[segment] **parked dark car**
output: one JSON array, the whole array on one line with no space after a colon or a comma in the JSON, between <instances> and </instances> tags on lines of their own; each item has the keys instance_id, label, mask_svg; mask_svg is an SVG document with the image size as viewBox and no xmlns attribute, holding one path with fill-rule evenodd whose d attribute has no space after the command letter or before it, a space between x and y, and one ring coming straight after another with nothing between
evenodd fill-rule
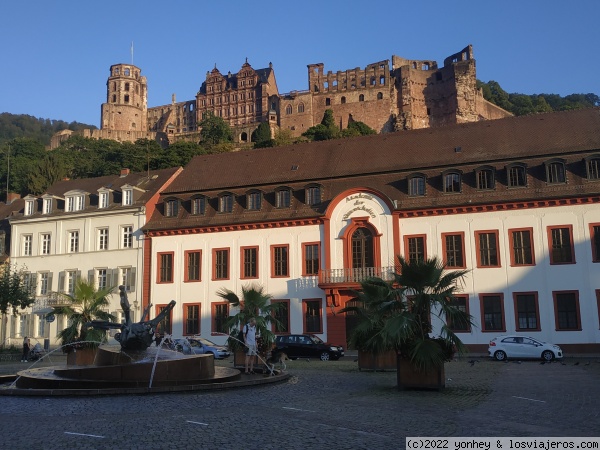
<instances>
[{"instance_id":1,"label":"parked dark car","mask_svg":"<svg viewBox=\"0 0 600 450\"><path fill-rule=\"evenodd\" d=\"M343 347L323 342L319 337L309 334L294 334L290 335L283 335L277 336L275 344L278 350L285 352L290 359L303 358L319 358L324 361L330 360L336 360L344 356L344 351Z\"/></svg>"}]
</instances>

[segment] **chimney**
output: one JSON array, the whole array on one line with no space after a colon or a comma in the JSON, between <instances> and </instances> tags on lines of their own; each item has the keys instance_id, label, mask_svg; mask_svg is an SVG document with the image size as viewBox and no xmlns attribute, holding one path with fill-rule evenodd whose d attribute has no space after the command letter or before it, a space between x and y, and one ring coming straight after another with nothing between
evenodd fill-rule
<instances>
[{"instance_id":1,"label":"chimney","mask_svg":"<svg viewBox=\"0 0 600 450\"><path fill-rule=\"evenodd\" d=\"M8 192L7 195L6 203L7 205L11 204L16 200L20 199L21 198L20 194L12 192Z\"/></svg>"},{"instance_id":2,"label":"chimney","mask_svg":"<svg viewBox=\"0 0 600 450\"><path fill-rule=\"evenodd\" d=\"M130 169L128 168L123 168L120 173L120 177L125 177L130 174Z\"/></svg>"}]
</instances>

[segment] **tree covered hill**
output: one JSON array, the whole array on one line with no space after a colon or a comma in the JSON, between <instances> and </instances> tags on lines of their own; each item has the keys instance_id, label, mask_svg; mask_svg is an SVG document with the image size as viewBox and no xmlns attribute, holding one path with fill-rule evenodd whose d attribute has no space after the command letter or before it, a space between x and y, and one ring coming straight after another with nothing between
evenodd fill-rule
<instances>
[{"instance_id":1,"label":"tree covered hill","mask_svg":"<svg viewBox=\"0 0 600 450\"><path fill-rule=\"evenodd\" d=\"M18 138L25 138L32 139L39 142L45 146L49 146L51 137L56 132L67 129L74 131L87 128L95 129L95 126L76 122L67 123L66 121L37 118L25 114L17 115L5 112L0 114L0 146L6 142Z\"/></svg>"},{"instance_id":2,"label":"tree covered hill","mask_svg":"<svg viewBox=\"0 0 600 450\"><path fill-rule=\"evenodd\" d=\"M500 85L495 81L490 81L486 83L478 81L477 86L483 90L483 94L485 99L506 110L517 116L547 112L577 109L600 106L600 97L594 93L582 94L571 94L564 97L556 94L536 94L530 95L515 93L508 93L502 89Z\"/></svg>"}]
</instances>

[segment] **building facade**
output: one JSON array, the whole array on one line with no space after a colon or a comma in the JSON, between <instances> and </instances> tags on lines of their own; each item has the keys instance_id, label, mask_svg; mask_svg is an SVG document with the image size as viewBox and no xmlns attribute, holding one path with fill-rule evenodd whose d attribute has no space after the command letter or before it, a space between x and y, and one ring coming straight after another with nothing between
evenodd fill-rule
<instances>
[{"instance_id":1,"label":"building facade","mask_svg":"<svg viewBox=\"0 0 600 450\"><path fill-rule=\"evenodd\" d=\"M48 340L50 345L58 344L57 333L66 327L66 317L58 316L54 322L47 322L44 317L54 307L64 303L61 293L73 294L76 281L80 278L92 280L98 289L126 285L134 319L140 320L143 288L142 269L147 244L140 230L153 212L159 193L182 171L181 167L145 173L131 173L125 168L120 175L78 180L65 180L55 183L41 196L28 196L21 200L22 208L10 218L11 232L11 262L27 269L26 281L35 291L35 303L31 308L16 316L11 316L3 326L6 344L20 345L24 336L30 337L32 342ZM109 310L121 321L123 317L118 292L116 288L111 296Z\"/></svg>"},{"instance_id":2,"label":"building facade","mask_svg":"<svg viewBox=\"0 0 600 450\"><path fill-rule=\"evenodd\" d=\"M565 346L566 351L600 351L600 109L582 110L453 125L437 128L283 147L196 157L164 192L150 221L142 228L153 244L145 268L150 295L144 302L153 304L156 312L172 298L178 301L167 326L174 335L201 335L222 343L226 340L225 318L235 312L215 294L223 287L240 293L243 285L256 282L284 306L280 317L287 333L311 332L332 343L344 345L352 326L351 316L338 312L352 300L361 280L371 276L390 277L398 254L410 259L437 256L451 269L468 269L462 292L455 301L474 317L474 326L457 332L472 349L482 351L494 335L513 332L524 333Z\"/></svg>"}]
</instances>

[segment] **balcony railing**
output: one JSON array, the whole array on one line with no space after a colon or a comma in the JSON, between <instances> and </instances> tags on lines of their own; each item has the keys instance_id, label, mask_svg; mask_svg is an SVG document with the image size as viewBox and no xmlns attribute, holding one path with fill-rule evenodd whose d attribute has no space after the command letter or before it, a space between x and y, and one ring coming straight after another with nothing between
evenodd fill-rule
<instances>
[{"instance_id":1,"label":"balcony railing","mask_svg":"<svg viewBox=\"0 0 600 450\"><path fill-rule=\"evenodd\" d=\"M321 270L319 274L319 282L324 284L347 283L359 283L369 278L376 277L389 281L393 280L394 266L389 266L385 267L348 268L338 269Z\"/></svg>"}]
</instances>

